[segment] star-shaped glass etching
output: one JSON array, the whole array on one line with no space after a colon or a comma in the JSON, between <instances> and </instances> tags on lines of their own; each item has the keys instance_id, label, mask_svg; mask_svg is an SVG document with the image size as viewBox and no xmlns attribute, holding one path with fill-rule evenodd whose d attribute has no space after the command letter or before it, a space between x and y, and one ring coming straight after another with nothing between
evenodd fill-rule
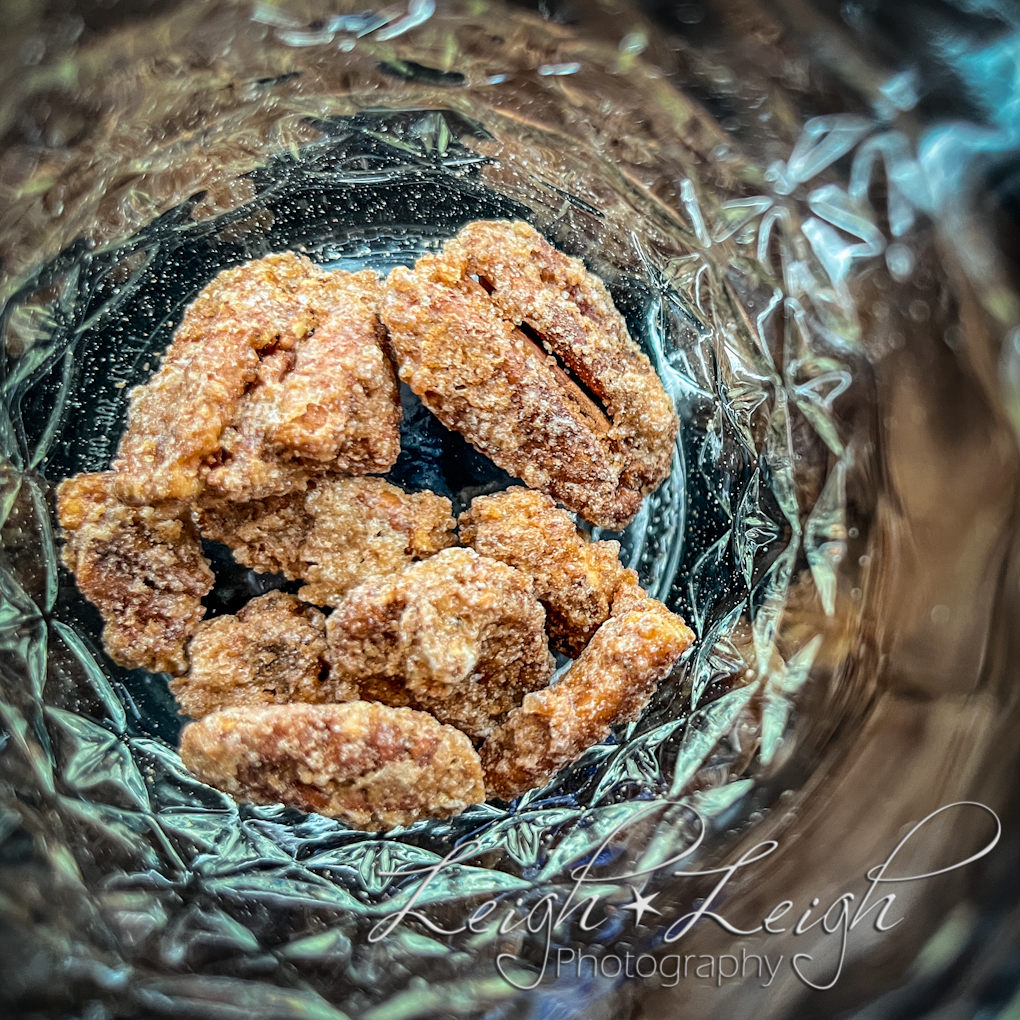
<instances>
[{"instance_id":1,"label":"star-shaped glass etching","mask_svg":"<svg viewBox=\"0 0 1020 1020\"><path fill-rule=\"evenodd\" d=\"M657 915L661 915L661 912L651 906L651 901L659 894L653 893L647 896L643 896L631 885L631 890L634 896L634 900L630 903L623 906L622 910L629 910L634 912L634 921L635 927L640 924L644 913L648 912Z\"/></svg>"}]
</instances>

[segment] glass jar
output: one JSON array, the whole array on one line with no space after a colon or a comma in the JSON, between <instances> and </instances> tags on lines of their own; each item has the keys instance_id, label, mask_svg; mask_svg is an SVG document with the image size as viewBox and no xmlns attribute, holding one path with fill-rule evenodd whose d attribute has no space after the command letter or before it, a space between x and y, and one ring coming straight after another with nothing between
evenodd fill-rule
<instances>
[{"instance_id":1,"label":"glass jar","mask_svg":"<svg viewBox=\"0 0 1020 1020\"><path fill-rule=\"evenodd\" d=\"M5 49L0 238L4 311L0 817L7 1004L23 1016L370 1017L840 1016L1006 1015L1017 986L1016 646L1020 571L1015 538L1020 414L1020 311L1014 285L1017 40L1009 13L987 4L978 12L848 5L839 22L822 3L579 4L231 2L9 8ZM697 631L697 643L639 721L617 731L541 790L380 836L278 807L239 806L189 776L175 750L181 719L162 679L120 669L103 654L99 621L61 565L51 493L64 476L108 467L121 433L129 389L149 376L185 306L219 269L288 248L342 269L407 264L475 218L524 218L602 277L675 401L683 423L670 478L621 537L623 560ZM506 479L409 404L396 481L464 498ZM227 612L264 588L259 577L223 560L209 613Z\"/></svg>"}]
</instances>

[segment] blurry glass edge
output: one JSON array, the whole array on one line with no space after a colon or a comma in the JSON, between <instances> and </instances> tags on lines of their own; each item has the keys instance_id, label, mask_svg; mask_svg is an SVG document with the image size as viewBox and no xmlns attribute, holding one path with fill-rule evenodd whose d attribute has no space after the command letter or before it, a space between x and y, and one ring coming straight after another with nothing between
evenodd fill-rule
<instances>
[{"instance_id":1,"label":"blurry glass edge","mask_svg":"<svg viewBox=\"0 0 1020 1020\"><path fill-rule=\"evenodd\" d=\"M782 0L760 4L715 2L677 6L650 1L641 6L669 31L683 9L694 5L703 24L705 12L718 13L722 22L733 9L750 16L744 27L752 27L755 14L767 10L788 40L792 56L807 59L815 89L875 112L899 126L905 121L936 195L935 221L943 238L942 257L973 281L981 296L986 325L965 333L965 344L957 352L968 359L993 406L1000 407L1020 436L1020 130L1020 7L1010 0L926 2L907 4L809 2ZM868 1020L884 1017L958 1016L1012 1019L1020 1008L1020 909L1020 884L1009 865L1000 860L943 919L906 975L908 980L853 1016ZM1016 634L1020 620L1016 537L1004 551L995 626L1000 630L1000 641L990 640L986 678L1016 689L1019 678L1016 637L1002 642L1001 633ZM1015 791L1009 801L1008 838L1001 852L1005 860L1015 860L1020 852L1016 821L1020 803ZM1015 757L998 764L999 769L1015 768ZM1014 511L1011 529L1015 537L1019 519ZM1007 688L1003 704L1016 704ZM828 1008L820 997L814 1006Z\"/></svg>"},{"instance_id":2,"label":"blurry glass edge","mask_svg":"<svg viewBox=\"0 0 1020 1020\"><path fill-rule=\"evenodd\" d=\"M701 25L714 13L716 29L734 10L748 17L743 26L753 31L756 15L766 12L774 24L758 23L765 37L785 36L791 56L804 60L812 75L801 87L809 105L818 91L905 127L914 139L935 199L934 218L942 238L941 257L974 282L983 306L983 325L946 340L969 362L993 406L1000 408L1020 436L1020 6L1008 0L932 2L888 5L877 2L834 3L781 0L761 3L719 0L680 6L642 0L641 7L664 29L675 32L692 6ZM1008 802L1007 835L1000 859L945 916L902 983L852 1016L864 1020L892 1017L953 1016L1012 1019L1020 1009L1020 883L1009 863L1020 855L1016 821L1020 800L1015 790ZM1004 550L994 627L984 671L987 680L1004 688L1004 705L1014 705L1020 673L1016 632L1020 627L1018 517L1014 511L1010 529L1015 539ZM1016 758L1008 756L991 767L1016 768ZM722 46L720 40L702 35L701 44ZM673 39L678 49L686 49L687 39ZM819 996L814 1008L832 1008Z\"/></svg>"},{"instance_id":3,"label":"blurry glass edge","mask_svg":"<svg viewBox=\"0 0 1020 1020\"><path fill-rule=\"evenodd\" d=\"M1003 347L1002 361L1004 377L1004 381L1010 381L1013 377L1013 370L1009 352L1010 350L1009 345ZM993 364L997 363L993 359ZM971 166L974 164L967 164Z\"/></svg>"},{"instance_id":4,"label":"blurry glass edge","mask_svg":"<svg viewBox=\"0 0 1020 1020\"><path fill-rule=\"evenodd\" d=\"M935 219L943 239L943 258L972 280L981 298L986 326L967 332L963 351L993 405L1001 408L1020 437L1020 16L1020 7L1010 1L892 4L873 3L831 4L780 0L770 5L801 52L809 54L816 65L877 107L887 100L909 117L918 152L937 203ZM1020 799L1015 788L1007 802L1006 835L1000 858L945 915L899 985L853 1015L855 1020L952 1015L1010 1020L1020 1012L1020 881L1008 862L1020 858ZM996 617L984 672L991 683L999 672L1004 705L1015 705L1020 672L1017 633L1020 629L1020 549L1020 518L1014 510L1010 531L1014 537L1003 553ZM1016 769L1015 757L989 761L990 768Z\"/></svg>"}]
</instances>

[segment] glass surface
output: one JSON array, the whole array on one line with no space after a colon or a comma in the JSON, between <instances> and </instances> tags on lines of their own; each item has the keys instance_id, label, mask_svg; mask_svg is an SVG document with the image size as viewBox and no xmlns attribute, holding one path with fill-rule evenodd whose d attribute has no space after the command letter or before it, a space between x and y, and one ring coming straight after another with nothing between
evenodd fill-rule
<instances>
[{"instance_id":1,"label":"glass surface","mask_svg":"<svg viewBox=\"0 0 1020 1020\"><path fill-rule=\"evenodd\" d=\"M0 806L5 994L13 1015L256 1017L717 1017L918 1016L946 995L994 998L989 1017L1008 1009L1017 978L1004 954L1016 901L1016 653L1020 572L1015 545L1020 314L974 175L976 154L1008 150L1007 127L940 129L915 95L921 85L823 50L830 22L806 23L793 6L678 5L671 36L635 9L607 2L579 12L417 1L394 6L184 4L104 27L25 29L9 84L0 246L4 308ZM118 669L102 652L99 619L60 564L51 490L63 476L107 467L121 435L129 388L148 377L184 307L217 271L276 250L299 249L324 265L388 271L481 217L525 218L600 275L674 398L683 423L671 477L622 536L622 558L697 631L698 642L638 722L620 730L539 791L377 837L283 808L240 807L190 777L174 751L181 723L163 678ZM707 918L685 933L682 916L706 904L746 933L786 899L795 918L867 889L866 875L929 813L960 800L981 803L940 813L896 861L901 875L938 871L987 847L1001 817L1005 835L988 856L931 880L896 885L898 929L876 933L871 916L848 934L838 982L823 992L839 963L840 908L803 933L741 935ZM401 457L390 478L464 501L509 480L406 394ZM274 582L217 556L211 615L230 611ZM783 957L773 977L722 977L723 958ZM724 870L770 839L777 844L712 893ZM549 916L592 895L598 902L552 923Z\"/></svg>"}]
</instances>

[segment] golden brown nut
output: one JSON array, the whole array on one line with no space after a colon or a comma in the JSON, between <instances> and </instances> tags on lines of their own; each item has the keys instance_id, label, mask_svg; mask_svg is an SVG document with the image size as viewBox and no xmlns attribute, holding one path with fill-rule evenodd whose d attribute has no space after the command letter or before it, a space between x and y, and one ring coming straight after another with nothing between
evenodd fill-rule
<instances>
[{"instance_id":1,"label":"golden brown nut","mask_svg":"<svg viewBox=\"0 0 1020 1020\"><path fill-rule=\"evenodd\" d=\"M600 526L619 530L633 518L643 497L668 477L678 422L671 403L649 361L632 340L604 285L577 260L561 254L525 223L479 221L468 225L437 254L422 257L413 271L398 266L388 280L380 314L389 331L401 377L446 426L456 430L500 466Z\"/></svg>"},{"instance_id":2,"label":"golden brown nut","mask_svg":"<svg viewBox=\"0 0 1020 1020\"><path fill-rule=\"evenodd\" d=\"M393 366L383 349L377 313L379 286L374 273L328 273L292 252L272 255L219 274L189 306L157 373L131 393L127 427L114 466L118 473L118 494L131 503L147 503L168 498L195 499L206 489L233 499L255 499L303 488L308 478L329 470L358 474L386 471L398 457L400 408Z\"/></svg>"},{"instance_id":3,"label":"golden brown nut","mask_svg":"<svg viewBox=\"0 0 1020 1020\"><path fill-rule=\"evenodd\" d=\"M409 494L379 478L328 478L316 480L308 492L247 503L221 501L200 511L199 520L203 535L230 546L237 561L260 572L282 573L290 579L306 581L298 596L316 605L338 605L350 589L363 582L393 574L415 561L456 543L451 501L428 492Z\"/></svg>"},{"instance_id":4,"label":"golden brown nut","mask_svg":"<svg viewBox=\"0 0 1020 1020\"><path fill-rule=\"evenodd\" d=\"M153 506L129 506L120 502L115 494L114 474L82 474L62 482L57 491L58 518L64 530L63 562L74 573L79 590L99 609L104 621L103 642L108 653L120 666L178 673L186 669L185 642L199 624L205 612L200 600L213 588L214 577L202 552L199 538L185 505L172 501Z\"/></svg>"},{"instance_id":5,"label":"golden brown nut","mask_svg":"<svg viewBox=\"0 0 1020 1020\"><path fill-rule=\"evenodd\" d=\"M360 701L337 705L286 705L231 708L213 713L183 729L181 760L199 779L241 801L263 804L277 803L341 819L354 828L376 831L409 824L423 817L442 818L453 816L485 798L478 755L465 734L422 713Z\"/></svg>"},{"instance_id":6,"label":"golden brown nut","mask_svg":"<svg viewBox=\"0 0 1020 1020\"><path fill-rule=\"evenodd\" d=\"M546 782L560 769L578 759L585 750L607 737L613 725L638 718L658 686L694 638L680 617L655 600L647 599L603 624L579 658L555 685L527 695L522 703L486 741L481 750L487 794L508 800Z\"/></svg>"},{"instance_id":7,"label":"golden brown nut","mask_svg":"<svg viewBox=\"0 0 1020 1020\"><path fill-rule=\"evenodd\" d=\"M351 699L337 696L334 687L327 682L325 619L322 613L289 594L273 591L250 601L235 615L223 616L200 624L187 649L189 664L188 674L170 683L170 688L186 714L196 719L222 708L295 702L320 703Z\"/></svg>"},{"instance_id":8,"label":"golden brown nut","mask_svg":"<svg viewBox=\"0 0 1020 1020\"><path fill-rule=\"evenodd\" d=\"M511 567L464 549L447 549L387 580L362 585L352 591L326 622L333 682L351 681L359 688L361 697L421 708L477 737L486 735L503 715L519 704L526 693L545 685L555 666L546 644L543 609L534 596L531 579Z\"/></svg>"},{"instance_id":9,"label":"golden brown nut","mask_svg":"<svg viewBox=\"0 0 1020 1020\"><path fill-rule=\"evenodd\" d=\"M634 611L644 611L649 608L647 603L651 602L657 606L662 604L655 600L651 600L646 591L636 583L632 583L631 579L627 578L613 593L610 616L615 617Z\"/></svg>"},{"instance_id":10,"label":"golden brown nut","mask_svg":"<svg viewBox=\"0 0 1020 1020\"><path fill-rule=\"evenodd\" d=\"M595 631L609 618L613 599L620 586L630 586L642 593L635 572L620 565L618 541L591 542L577 529L570 515L544 494L519 487L491 496L476 497L459 522L461 542L479 553L511 565L534 578L536 595L545 607L547 632L553 649L575 658L584 648Z\"/></svg>"}]
</instances>

